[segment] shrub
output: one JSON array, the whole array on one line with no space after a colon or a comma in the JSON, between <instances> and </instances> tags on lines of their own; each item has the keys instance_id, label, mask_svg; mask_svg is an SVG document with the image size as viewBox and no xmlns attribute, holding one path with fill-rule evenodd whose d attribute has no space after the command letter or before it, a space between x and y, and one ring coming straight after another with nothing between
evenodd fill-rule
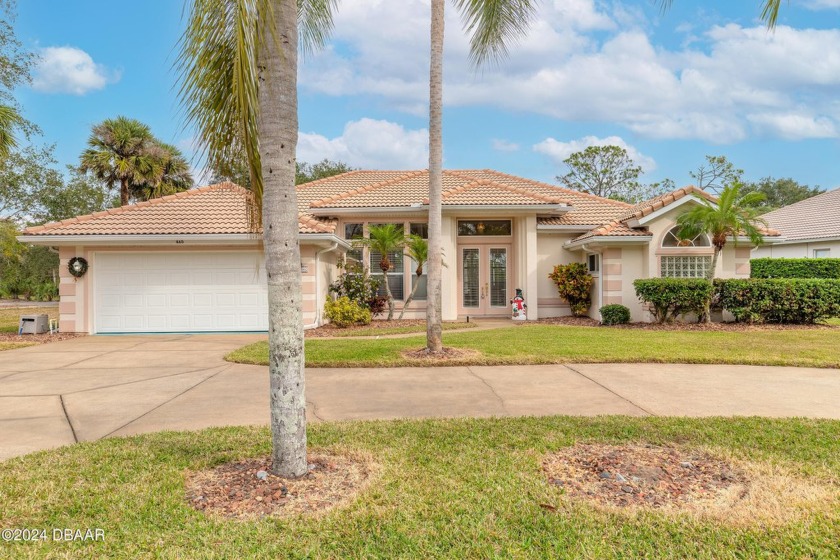
<instances>
[{"instance_id":1,"label":"shrub","mask_svg":"<svg viewBox=\"0 0 840 560\"><path fill-rule=\"evenodd\" d=\"M612 304L601 307L599 311L601 316L603 325L616 325L629 323L630 319L630 310L625 306L618 304Z\"/></svg>"},{"instance_id":2,"label":"shrub","mask_svg":"<svg viewBox=\"0 0 840 560\"><path fill-rule=\"evenodd\" d=\"M836 258L759 258L750 260L750 278L817 278L840 279L840 259Z\"/></svg>"},{"instance_id":3,"label":"shrub","mask_svg":"<svg viewBox=\"0 0 840 560\"><path fill-rule=\"evenodd\" d=\"M367 306L371 309L373 316L380 314L384 308L384 303L380 303L380 298L377 294L380 285L379 280L370 276L365 268L359 263L350 263L340 264L341 274L328 288L329 293L337 298L346 297L363 306Z\"/></svg>"},{"instance_id":4,"label":"shrub","mask_svg":"<svg viewBox=\"0 0 840 560\"><path fill-rule=\"evenodd\" d=\"M376 317L383 313L388 305L388 300L387 296L379 296L377 295L370 299L366 302L368 307L371 311L372 317Z\"/></svg>"},{"instance_id":5,"label":"shrub","mask_svg":"<svg viewBox=\"0 0 840 560\"><path fill-rule=\"evenodd\" d=\"M568 302L574 316L585 316L591 304L591 289L593 282L592 276L588 273L587 266L582 263L572 263L568 265L556 265L549 277L556 284L560 297Z\"/></svg>"},{"instance_id":6,"label":"shrub","mask_svg":"<svg viewBox=\"0 0 840 560\"><path fill-rule=\"evenodd\" d=\"M372 317L370 309L365 305L354 301L345 296L334 300L328 299L325 305L325 314L330 321L337 326L343 328L352 325L360 324L365 325L370 324Z\"/></svg>"},{"instance_id":7,"label":"shrub","mask_svg":"<svg viewBox=\"0 0 840 560\"><path fill-rule=\"evenodd\" d=\"M692 312L702 313L707 305L711 300L713 293L712 283L705 279L695 278L653 278L634 281L635 292L641 301L651 305L654 318L660 323L672 321L681 315Z\"/></svg>"},{"instance_id":8,"label":"shrub","mask_svg":"<svg viewBox=\"0 0 840 560\"><path fill-rule=\"evenodd\" d=\"M798 323L813 323L821 319L840 316L840 280L830 279L720 279L715 281L715 287L721 306L732 314L738 322Z\"/></svg>"}]
</instances>

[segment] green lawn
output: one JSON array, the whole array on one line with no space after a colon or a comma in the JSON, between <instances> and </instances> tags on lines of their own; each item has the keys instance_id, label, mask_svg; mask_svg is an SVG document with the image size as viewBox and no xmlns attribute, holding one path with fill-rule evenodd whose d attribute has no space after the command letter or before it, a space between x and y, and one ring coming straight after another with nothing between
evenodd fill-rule
<instances>
[{"instance_id":1,"label":"green lawn","mask_svg":"<svg viewBox=\"0 0 840 560\"><path fill-rule=\"evenodd\" d=\"M21 315L33 315L46 314L54 319L58 319L58 307L16 307L12 308L0 308L0 332L17 333L19 326L19 320Z\"/></svg>"},{"instance_id":2,"label":"green lawn","mask_svg":"<svg viewBox=\"0 0 840 560\"><path fill-rule=\"evenodd\" d=\"M444 334L445 346L478 350L482 355L457 362L465 364L513 364L627 362L704 363L840 367L840 331L833 329L813 329L769 330L736 332L726 331L661 331L634 329L579 327L544 325L530 325L474 332L454 332ZM423 336L397 339L362 340L306 340L306 364L311 367L375 367L422 364L406 360L400 354L401 350L422 348L426 342ZM231 361L264 365L268 363L267 342L259 342L231 352L226 358Z\"/></svg>"},{"instance_id":3,"label":"green lawn","mask_svg":"<svg viewBox=\"0 0 840 560\"><path fill-rule=\"evenodd\" d=\"M383 336L399 334L422 333L426 333L426 326L422 324L420 325L396 326L391 327L387 326L371 326L366 328L337 329L325 329L331 337ZM443 330L457 330L473 328L479 325L474 322L469 323L463 322L442 322ZM384 325L388 325L386 321L381 321Z\"/></svg>"},{"instance_id":4,"label":"green lawn","mask_svg":"<svg viewBox=\"0 0 840 560\"><path fill-rule=\"evenodd\" d=\"M231 521L209 518L185 504L185 471L203 469L236 459L268 454L271 440L266 428L231 428L192 432L174 432L76 445L0 463L0 528L100 528L105 530L105 542L72 543L68 542L0 543L0 557L29 558L525 558L837 558L840 553L840 513L835 500L808 512L806 518L780 525L753 523L737 525L657 512L632 515L609 513L566 499L561 490L547 485L540 468L542 455L577 442L643 442L711 447L736 457L769 463L793 476L826 486L836 499L840 456L840 422L756 419L681 419L606 417L594 419L553 417L505 419L327 423L309 427L311 449L356 451L374 456L381 466L378 477L349 506L317 517Z\"/></svg>"}]
</instances>

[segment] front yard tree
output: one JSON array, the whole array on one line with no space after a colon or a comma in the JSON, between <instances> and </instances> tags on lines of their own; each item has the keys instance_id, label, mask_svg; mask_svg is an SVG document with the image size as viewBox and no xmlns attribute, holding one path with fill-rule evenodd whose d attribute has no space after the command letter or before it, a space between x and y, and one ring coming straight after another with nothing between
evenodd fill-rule
<instances>
[{"instance_id":1,"label":"front yard tree","mask_svg":"<svg viewBox=\"0 0 840 560\"><path fill-rule=\"evenodd\" d=\"M194 186L194 182L191 172L189 163L177 147L159 141L156 146L150 147L150 154L159 161L160 169L160 175L154 181L132 186L131 193L133 198L137 200L148 200L188 190Z\"/></svg>"},{"instance_id":2,"label":"front yard tree","mask_svg":"<svg viewBox=\"0 0 840 560\"><path fill-rule=\"evenodd\" d=\"M564 176L557 176L557 180L572 189L602 197L631 202L637 202L646 198L646 189L638 180L644 170L636 164L625 149L618 146L609 145L607 146L589 146L585 150L573 153L564 162L569 170Z\"/></svg>"},{"instance_id":3,"label":"front yard tree","mask_svg":"<svg viewBox=\"0 0 840 560\"><path fill-rule=\"evenodd\" d=\"M415 266L415 277L412 282L412 289L403 306L398 319L402 319L408 306L412 302L421 282L424 266L428 260L428 242L419 235L413 234L408 237L405 245L407 254Z\"/></svg>"},{"instance_id":4,"label":"front yard tree","mask_svg":"<svg viewBox=\"0 0 840 560\"><path fill-rule=\"evenodd\" d=\"M801 184L792 178L783 178L775 179L771 177L767 177L758 181L745 184L742 190L742 194L753 192L759 192L765 195L765 199L759 203L757 207L761 213L766 213L779 208L793 204L822 193L822 189Z\"/></svg>"},{"instance_id":5,"label":"front yard tree","mask_svg":"<svg viewBox=\"0 0 840 560\"><path fill-rule=\"evenodd\" d=\"M442 236L443 143L442 139L444 23L445 0L431 0L430 83L429 127L429 201L428 236L429 254L427 284L427 351L431 353L442 353L442 271L443 267ZM537 0L452 0L460 13L465 29L470 35L470 52L473 65L478 66L490 60L497 60L506 56L508 43L525 36L536 9Z\"/></svg>"},{"instance_id":6,"label":"front yard tree","mask_svg":"<svg viewBox=\"0 0 840 560\"><path fill-rule=\"evenodd\" d=\"M701 204L683 214L678 218L677 223L680 228L679 236L683 239L692 239L701 234L709 235L714 251L710 267L706 272L706 278L710 281L714 279L715 271L719 257L729 238L732 237L737 246L738 237L747 237L755 247L763 242L762 228L767 224L760 216L756 206L765 198L762 193L754 192L741 194L742 185L736 182L723 188L716 203L703 199ZM711 321L708 305L704 316L707 323Z\"/></svg>"},{"instance_id":7,"label":"front yard tree","mask_svg":"<svg viewBox=\"0 0 840 560\"><path fill-rule=\"evenodd\" d=\"M272 472L283 477L300 477L307 473L303 329L298 212L295 184L295 163L298 134L297 94L298 24L304 49L322 44L331 30L333 0L190 0L188 20L177 63L181 74L180 95L188 120L198 131L199 141L211 163L234 162L244 153L254 201L253 223L255 231L261 225L268 283L270 404L272 441Z\"/></svg>"},{"instance_id":8,"label":"front yard tree","mask_svg":"<svg viewBox=\"0 0 840 560\"><path fill-rule=\"evenodd\" d=\"M96 178L112 188L119 186L121 205L128 205L132 190L147 184L157 184L163 173L163 163L153 149L157 147L156 141L148 126L135 119L119 116L113 119L108 119L94 126L88 141L88 148L80 155L80 169L84 172L89 172Z\"/></svg>"},{"instance_id":9,"label":"front yard tree","mask_svg":"<svg viewBox=\"0 0 840 560\"><path fill-rule=\"evenodd\" d=\"M20 110L12 95L16 88L30 82L30 73L36 57L24 48L22 44L16 37L13 25L15 18L15 0L0 0L0 162L7 158L11 152L17 145L16 131L22 131L27 134L38 129L22 117Z\"/></svg>"},{"instance_id":10,"label":"front yard tree","mask_svg":"<svg viewBox=\"0 0 840 560\"><path fill-rule=\"evenodd\" d=\"M694 179L696 187L719 194L725 185L741 181L743 176L744 171L735 167L733 163L729 161L726 156L715 156L707 155L704 163L699 166L696 171L690 172L690 176Z\"/></svg>"},{"instance_id":11,"label":"front yard tree","mask_svg":"<svg viewBox=\"0 0 840 560\"><path fill-rule=\"evenodd\" d=\"M399 259L406 244L406 237L401 226L393 224L370 225L368 238L357 240L354 245L367 247L371 253L379 254L380 258L379 267L383 274L383 283L388 301L389 310L387 319L392 321L395 305L391 289L388 280L388 272L394 268L394 264L389 256L396 253Z\"/></svg>"}]
</instances>

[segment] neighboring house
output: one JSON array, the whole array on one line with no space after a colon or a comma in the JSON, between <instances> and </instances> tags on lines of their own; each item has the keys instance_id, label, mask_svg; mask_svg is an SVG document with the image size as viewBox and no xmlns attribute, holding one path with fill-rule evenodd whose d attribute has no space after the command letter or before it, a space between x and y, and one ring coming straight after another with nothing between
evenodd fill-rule
<instances>
[{"instance_id":1,"label":"neighboring house","mask_svg":"<svg viewBox=\"0 0 840 560\"><path fill-rule=\"evenodd\" d=\"M510 301L518 287L524 291L529 319L566 315L570 312L548 276L555 265L583 261L596 279L590 315L597 318L600 306L614 302L630 307L634 321L650 320L634 293L633 279L661 276L702 277L711 262L712 248L706 235L685 243L675 236L675 219L690 206L711 195L690 186L635 206L490 170L444 171L443 212L443 318L509 316ZM26 229L20 241L58 247L61 261L61 330L92 333L123 332L259 331L267 329L266 293L260 235L248 233L247 191L227 182L91 215ZM377 275L379 256L352 246L352 239L366 236L370 224L397 223L407 232L427 236L428 171L355 171L298 186L303 285L304 322L308 326L320 325L329 283L337 277L339 258L361 259ZM750 245L728 243L718 264L717 277L749 276ZM403 300L417 280L411 263L400 254L390 256L396 268L388 274L395 299ZM405 316L420 317L425 314L425 275L415 299ZM86 258L90 272L74 279L66 265L74 257Z\"/></svg>"},{"instance_id":2,"label":"neighboring house","mask_svg":"<svg viewBox=\"0 0 840 560\"><path fill-rule=\"evenodd\" d=\"M840 189L835 189L804 200L768 213L763 217L771 228L778 230L785 239L777 243L763 245L754 250L752 256L756 258L763 257L786 258L840 258Z\"/></svg>"}]
</instances>

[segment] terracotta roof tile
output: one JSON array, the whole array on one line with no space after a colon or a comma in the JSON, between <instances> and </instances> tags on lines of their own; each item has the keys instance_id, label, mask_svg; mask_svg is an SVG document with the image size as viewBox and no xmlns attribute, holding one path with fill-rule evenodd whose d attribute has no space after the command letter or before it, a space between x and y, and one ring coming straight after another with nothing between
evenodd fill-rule
<instances>
[{"instance_id":1,"label":"terracotta roof tile","mask_svg":"<svg viewBox=\"0 0 840 560\"><path fill-rule=\"evenodd\" d=\"M28 235L155 235L178 234L244 234L253 233L249 227L247 202L250 195L248 191L232 183L220 183L130 205L30 228L24 232ZM300 233L332 233L335 229L335 221L323 220L302 212L299 217Z\"/></svg>"}]
</instances>

